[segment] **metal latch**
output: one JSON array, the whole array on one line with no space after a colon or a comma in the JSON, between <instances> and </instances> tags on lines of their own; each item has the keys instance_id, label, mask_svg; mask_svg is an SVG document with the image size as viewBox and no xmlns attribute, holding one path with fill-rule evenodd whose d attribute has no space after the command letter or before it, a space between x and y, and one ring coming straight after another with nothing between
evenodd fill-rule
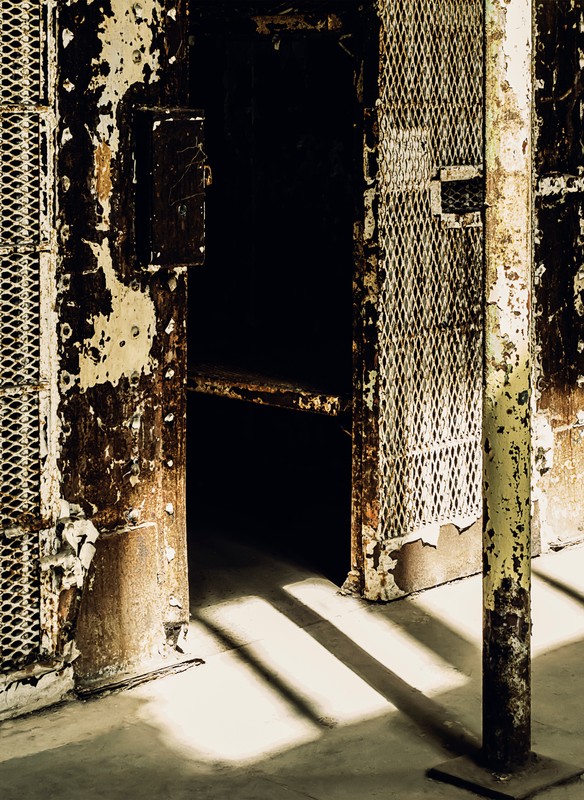
<instances>
[{"instance_id":1,"label":"metal latch","mask_svg":"<svg viewBox=\"0 0 584 800\"><path fill-rule=\"evenodd\" d=\"M482 212L485 202L485 191L482 165L478 166L463 165L457 166L440 167L437 178L430 181L430 197L432 214L441 218L442 225L447 228L462 227L478 227L482 225Z\"/></svg>"}]
</instances>

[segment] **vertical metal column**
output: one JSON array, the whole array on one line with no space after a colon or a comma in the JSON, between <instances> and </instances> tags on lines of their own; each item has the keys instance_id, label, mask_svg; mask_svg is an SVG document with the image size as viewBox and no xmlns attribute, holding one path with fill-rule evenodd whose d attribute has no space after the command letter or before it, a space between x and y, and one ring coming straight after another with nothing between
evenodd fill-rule
<instances>
[{"instance_id":1,"label":"vertical metal column","mask_svg":"<svg viewBox=\"0 0 584 800\"><path fill-rule=\"evenodd\" d=\"M510 772L527 761L531 743L530 682L530 567L531 545L530 518L530 386L531 216L531 110L532 0L487 0L485 7L485 155L486 196L485 227L485 345L483 410L484 486L483 551L483 755L488 768Z\"/></svg>"},{"instance_id":2,"label":"vertical metal column","mask_svg":"<svg viewBox=\"0 0 584 800\"><path fill-rule=\"evenodd\" d=\"M485 316L483 418L484 511L483 520L483 745L476 758L460 757L430 770L431 777L478 791L485 796L518 800L547 787L575 778L584 769L531 753L530 561L531 557L530 507L531 301L532 247L531 172L532 88L532 0L485 0L485 165L486 187L485 233Z\"/></svg>"},{"instance_id":3,"label":"vertical metal column","mask_svg":"<svg viewBox=\"0 0 584 800\"><path fill-rule=\"evenodd\" d=\"M485 320L483 408L483 746L475 758L463 756L429 770L430 777L477 791L486 796L519 800L545 788L577 777L584 769L531 753L531 508L530 485L531 445L531 276L532 272L531 147L532 115L532 0L485 0L485 166L486 188L485 232Z\"/></svg>"}]
</instances>

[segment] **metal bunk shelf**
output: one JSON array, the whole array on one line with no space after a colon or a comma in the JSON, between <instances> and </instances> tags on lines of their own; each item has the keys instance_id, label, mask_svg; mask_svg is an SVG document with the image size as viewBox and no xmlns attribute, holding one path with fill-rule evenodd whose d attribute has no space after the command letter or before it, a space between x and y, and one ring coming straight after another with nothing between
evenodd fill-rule
<instances>
[{"instance_id":1,"label":"metal bunk shelf","mask_svg":"<svg viewBox=\"0 0 584 800\"><path fill-rule=\"evenodd\" d=\"M272 406L336 417L350 410L350 398L337 394L333 394L296 381L218 365L205 363L191 366L188 371L187 380L187 390L198 393L229 398L262 405Z\"/></svg>"}]
</instances>

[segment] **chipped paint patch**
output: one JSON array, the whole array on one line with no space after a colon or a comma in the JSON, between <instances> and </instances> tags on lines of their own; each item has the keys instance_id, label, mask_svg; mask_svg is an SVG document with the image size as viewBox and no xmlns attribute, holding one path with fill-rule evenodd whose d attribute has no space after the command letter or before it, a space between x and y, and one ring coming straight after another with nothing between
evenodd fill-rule
<instances>
[{"instance_id":1,"label":"chipped paint patch","mask_svg":"<svg viewBox=\"0 0 584 800\"><path fill-rule=\"evenodd\" d=\"M376 230L376 222L374 210L374 201L376 197L376 192L375 188L371 188L364 191L364 207L365 211L364 226L364 238L370 240L374 237Z\"/></svg>"},{"instance_id":2,"label":"chipped paint patch","mask_svg":"<svg viewBox=\"0 0 584 800\"><path fill-rule=\"evenodd\" d=\"M550 198L556 198L564 199L566 194L579 193L584 192L584 176L577 175L554 174L543 176L539 179L537 185L537 192L541 197Z\"/></svg>"},{"instance_id":3,"label":"chipped paint patch","mask_svg":"<svg viewBox=\"0 0 584 800\"><path fill-rule=\"evenodd\" d=\"M367 380L364 381L363 388L363 393L364 401L369 410L373 411L378 381L377 382L378 374L378 370L371 370L368 374Z\"/></svg>"},{"instance_id":4,"label":"chipped paint patch","mask_svg":"<svg viewBox=\"0 0 584 800\"><path fill-rule=\"evenodd\" d=\"M112 190L111 171L111 151L109 147L105 142L101 142L95 150L95 180L97 196L103 206L109 198Z\"/></svg>"},{"instance_id":5,"label":"chipped paint patch","mask_svg":"<svg viewBox=\"0 0 584 800\"><path fill-rule=\"evenodd\" d=\"M159 79L159 52L154 46L154 33L157 29L160 3L155 0L145 0L141 3L128 4L125 0L111 0L111 13L103 17L97 33L102 44L99 59L92 60L93 74L89 89L97 94L98 123L92 135L94 150L96 155L95 166L96 194L102 208L102 230L109 226L111 183L109 176L110 163L117 157L120 144L120 132L117 119L119 106L130 89L138 84L151 83Z\"/></svg>"},{"instance_id":6,"label":"chipped paint patch","mask_svg":"<svg viewBox=\"0 0 584 800\"><path fill-rule=\"evenodd\" d=\"M554 432L548 416L545 412L539 412L533 416L532 441L535 469L540 476L552 469L554 461Z\"/></svg>"},{"instance_id":7,"label":"chipped paint patch","mask_svg":"<svg viewBox=\"0 0 584 800\"><path fill-rule=\"evenodd\" d=\"M130 4L125 0L111 0L111 13L103 18L98 31L102 47L99 59L92 62L95 74L90 85L90 90L99 92L98 107L101 113L96 132L97 140L95 144L96 148L102 142L107 142L114 158L117 154L119 146L119 132L116 120L117 111L121 101L131 87L147 80L151 82L158 80L159 60L158 50L153 47L153 32L157 26L157 19L160 3L155 0L144 0L139 4ZM105 63L109 68L107 75L103 74L100 66ZM133 58L129 55L136 52L140 54L140 59Z\"/></svg>"},{"instance_id":8,"label":"chipped paint patch","mask_svg":"<svg viewBox=\"0 0 584 800\"><path fill-rule=\"evenodd\" d=\"M52 584L54 594L59 596L63 591L74 588L79 589L83 587L84 580L96 550L95 544L100 534L91 521L84 518L65 517L59 520L57 527L57 535L50 553L42 556L40 560L40 566L41 572L51 572L53 577Z\"/></svg>"},{"instance_id":9,"label":"chipped paint patch","mask_svg":"<svg viewBox=\"0 0 584 800\"><path fill-rule=\"evenodd\" d=\"M84 391L99 384L110 383L116 386L123 377L130 377L132 373L151 374L153 367L150 355L156 324L156 315L154 303L148 295L119 281L114 270L108 239L99 244L88 243L105 276L107 289L111 295L111 312L97 315L91 321L95 331L92 338L84 342L79 361L78 385Z\"/></svg>"},{"instance_id":10,"label":"chipped paint patch","mask_svg":"<svg viewBox=\"0 0 584 800\"><path fill-rule=\"evenodd\" d=\"M574 277L574 285L573 289L574 293L574 306L576 314L581 317L584 317L584 265L580 265L578 271Z\"/></svg>"},{"instance_id":11,"label":"chipped paint patch","mask_svg":"<svg viewBox=\"0 0 584 800\"><path fill-rule=\"evenodd\" d=\"M365 585L363 595L366 599L374 601L386 601L397 598L403 594L396 585L392 574L398 562L391 556L401 545L403 539L394 539L387 542L379 542L376 530L364 525L363 532L363 545L365 557ZM391 547L391 554L387 551L386 547Z\"/></svg>"},{"instance_id":12,"label":"chipped paint patch","mask_svg":"<svg viewBox=\"0 0 584 800\"><path fill-rule=\"evenodd\" d=\"M69 662L58 662L53 666L49 666L37 664L13 674L0 676L0 720L8 719L23 714L27 714L61 701L74 691L73 669Z\"/></svg>"}]
</instances>

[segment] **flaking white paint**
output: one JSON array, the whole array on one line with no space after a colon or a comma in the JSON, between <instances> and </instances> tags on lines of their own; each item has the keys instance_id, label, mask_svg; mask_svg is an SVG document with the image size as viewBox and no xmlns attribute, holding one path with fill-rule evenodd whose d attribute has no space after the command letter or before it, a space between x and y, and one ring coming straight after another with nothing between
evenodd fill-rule
<instances>
[{"instance_id":1,"label":"flaking white paint","mask_svg":"<svg viewBox=\"0 0 584 800\"><path fill-rule=\"evenodd\" d=\"M98 60L93 60L94 76L90 85L90 90L98 90L100 94L98 105L102 112L96 131L102 142L106 142L115 156L119 146L119 133L116 123L117 111L121 100L133 85L144 82L147 68L150 73L149 82L158 81L158 52L153 47L153 30L156 26L157 12L160 4L155 0L145 0L138 6L130 7L126 0L111 0L111 15L104 17L99 28L98 34L102 44L102 50ZM129 55L136 50L142 51L143 59L137 63ZM97 68L104 62L109 66L109 73L104 77Z\"/></svg>"},{"instance_id":2,"label":"flaking white paint","mask_svg":"<svg viewBox=\"0 0 584 800\"><path fill-rule=\"evenodd\" d=\"M22 714L30 713L52 704L60 702L74 691L74 679L72 666L67 663L58 663L53 668L40 665L33 665L20 673L0 677L0 721Z\"/></svg>"},{"instance_id":3,"label":"flaking white paint","mask_svg":"<svg viewBox=\"0 0 584 800\"><path fill-rule=\"evenodd\" d=\"M580 267L574 278L574 305L576 313L580 316L584 316L584 266L580 266Z\"/></svg>"},{"instance_id":4,"label":"flaking white paint","mask_svg":"<svg viewBox=\"0 0 584 800\"><path fill-rule=\"evenodd\" d=\"M88 243L105 276L107 289L111 295L111 312L98 314L91 320L94 330L92 338L85 341L80 354L78 384L83 391L99 384L110 383L116 386L122 377L129 377L133 372L148 374L152 372L151 348L156 326L156 313L153 301L147 294L127 286L117 279L114 269L108 240L101 243Z\"/></svg>"},{"instance_id":5,"label":"flaking white paint","mask_svg":"<svg viewBox=\"0 0 584 800\"><path fill-rule=\"evenodd\" d=\"M153 32L157 25L157 15L160 4L157 0L145 0L140 4L129 5L126 0L111 0L111 14L103 18L98 31L102 47L99 57L91 62L94 73L89 89L99 93L97 105L100 115L93 137L94 152L99 152L106 145L112 160L116 158L120 144L117 114L121 102L128 91L135 84L158 81L159 55L154 45ZM102 230L108 227L110 211L110 196L97 197L102 207ZM108 68L105 76L99 67L105 63ZM132 53L142 54L140 59L133 58Z\"/></svg>"},{"instance_id":6,"label":"flaking white paint","mask_svg":"<svg viewBox=\"0 0 584 800\"><path fill-rule=\"evenodd\" d=\"M385 601L400 597L403 593L394 582L393 571L397 565L397 561L391 557L385 547L390 547L392 552L399 550L403 544L403 537L380 543L377 531L367 526L363 526L363 544L366 561L373 562L374 553L378 553L377 563L375 567L372 562L366 567L367 577L364 593L364 598L375 601Z\"/></svg>"}]
</instances>

